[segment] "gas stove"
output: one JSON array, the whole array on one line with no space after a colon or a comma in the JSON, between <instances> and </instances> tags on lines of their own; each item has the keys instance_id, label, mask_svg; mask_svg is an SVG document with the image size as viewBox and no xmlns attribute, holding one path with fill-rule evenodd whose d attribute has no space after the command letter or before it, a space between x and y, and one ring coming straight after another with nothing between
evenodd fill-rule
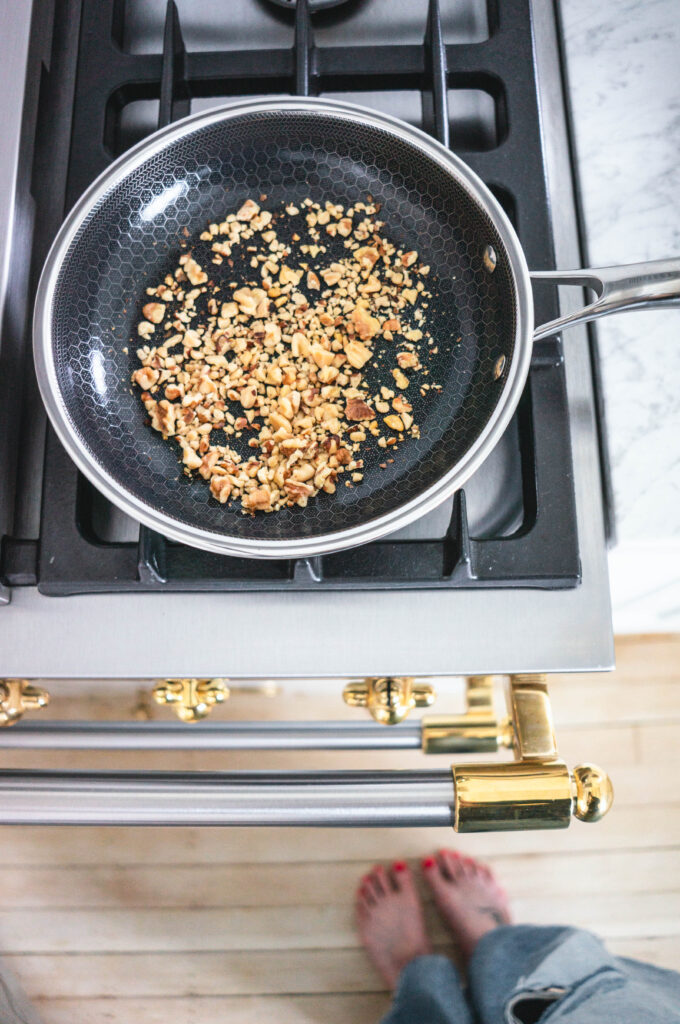
<instances>
[{"instance_id":1,"label":"gas stove","mask_svg":"<svg viewBox=\"0 0 680 1024\"><path fill-rule=\"evenodd\" d=\"M584 329L537 344L521 406L497 449L456 497L389 538L346 552L316 558L270 562L218 556L172 543L126 517L81 476L46 423L30 360L30 317L37 278L52 239L66 212L109 162L160 125L232 97L272 94L322 95L369 105L424 128L456 151L489 185L516 226L530 265L537 270L578 265L581 259L556 20L552 5L522 0L497 4L375 1L338 3L247 0L224 14L208 3L174 4L111 0L39 0L12 10L3 56L5 136L1 141L3 286L1 499L0 628L4 676L42 677L298 677L575 670L610 667L613 658L605 547L601 426L591 347ZM536 298L539 322L558 314L558 296L543 288Z\"/></svg>"}]
</instances>

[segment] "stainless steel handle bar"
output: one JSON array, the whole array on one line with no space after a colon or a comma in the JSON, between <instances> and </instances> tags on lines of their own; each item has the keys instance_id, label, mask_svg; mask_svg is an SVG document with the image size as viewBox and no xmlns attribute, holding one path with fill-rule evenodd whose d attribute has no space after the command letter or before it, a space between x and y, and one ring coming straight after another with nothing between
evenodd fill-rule
<instances>
[{"instance_id":1,"label":"stainless steel handle bar","mask_svg":"<svg viewBox=\"0 0 680 1024\"><path fill-rule=\"evenodd\" d=\"M454 785L451 771L357 771L261 773L74 772L0 770L0 824L61 825L265 826L412 827L453 825Z\"/></svg>"},{"instance_id":2,"label":"stainless steel handle bar","mask_svg":"<svg viewBox=\"0 0 680 1024\"><path fill-rule=\"evenodd\" d=\"M202 722L188 726L184 723L115 721L105 722L51 720L42 722L25 721L6 729L0 729L0 748L51 749L140 749L283 750L315 749L338 750L382 749L420 749L423 741L420 722L406 723L388 728L379 723L342 721Z\"/></svg>"},{"instance_id":3,"label":"stainless steel handle bar","mask_svg":"<svg viewBox=\"0 0 680 1024\"><path fill-rule=\"evenodd\" d=\"M581 309L537 327L534 332L534 341L548 337L565 328L593 320L614 313L627 311L680 306L680 259L674 258L614 267L561 271L530 272L531 281L542 281L560 285L570 285L586 287L594 291L597 297L593 302Z\"/></svg>"}]
</instances>

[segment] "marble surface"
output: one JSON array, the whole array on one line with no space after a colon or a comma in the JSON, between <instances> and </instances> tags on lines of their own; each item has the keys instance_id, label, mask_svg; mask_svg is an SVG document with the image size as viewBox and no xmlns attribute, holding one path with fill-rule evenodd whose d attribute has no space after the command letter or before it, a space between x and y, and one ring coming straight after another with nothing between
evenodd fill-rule
<instances>
[{"instance_id":1,"label":"marble surface","mask_svg":"<svg viewBox=\"0 0 680 1024\"><path fill-rule=\"evenodd\" d=\"M680 0L561 0L563 21L590 260L596 266L680 255ZM620 546L653 541L657 547L667 541L680 541L680 310L624 314L599 323L608 430ZM618 569L613 566L613 590L616 604Z\"/></svg>"}]
</instances>

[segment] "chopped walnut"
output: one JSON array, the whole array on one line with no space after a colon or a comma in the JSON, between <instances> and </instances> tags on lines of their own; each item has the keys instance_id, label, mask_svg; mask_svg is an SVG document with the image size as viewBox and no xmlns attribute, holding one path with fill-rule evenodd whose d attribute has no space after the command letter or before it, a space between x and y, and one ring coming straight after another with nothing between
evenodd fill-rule
<instances>
[{"instance_id":1,"label":"chopped walnut","mask_svg":"<svg viewBox=\"0 0 680 1024\"><path fill-rule=\"evenodd\" d=\"M352 340L345 346L345 353L350 364L357 369L361 369L371 356L371 351L364 345L360 342Z\"/></svg>"},{"instance_id":2,"label":"chopped walnut","mask_svg":"<svg viewBox=\"0 0 680 1024\"><path fill-rule=\"evenodd\" d=\"M374 413L370 406L361 399L355 398L351 398L346 401L345 416L347 420L353 421L370 420L374 418Z\"/></svg>"},{"instance_id":3,"label":"chopped walnut","mask_svg":"<svg viewBox=\"0 0 680 1024\"><path fill-rule=\"evenodd\" d=\"M285 208L289 218L301 213L305 226L287 232L284 218L250 200L200 233L201 247L181 253L176 270L147 291L137 332L144 342L136 352L141 365L132 374L153 428L177 446L184 472L207 481L212 497L221 504L239 500L245 514L270 513L293 504L304 508L320 491L332 496L344 473L347 486L360 485L364 477L362 447L367 442L385 450L420 434L408 401L383 384L371 385L377 391L371 401L364 372L390 374L399 390L409 386L404 368L416 373L436 352L424 316L430 294L425 289L416 252L402 252L384 236L373 200L345 207L327 201L323 206L310 199ZM395 355L398 368L390 371L383 359L395 331L409 344ZM337 235L346 253L331 262L324 241ZM213 282L201 266L207 253L216 268ZM383 438L376 416L393 435ZM424 396L433 385L429 380L419 388ZM242 271L233 271L238 257Z\"/></svg>"},{"instance_id":4,"label":"chopped walnut","mask_svg":"<svg viewBox=\"0 0 680 1024\"><path fill-rule=\"evenodd\" d=\"M160 324L164 317L166 307L163 303L155 302L145 304L142 310L144 317L154 324Z\"/></svg>"},{"instance_id":5,"label":"chopped walnut","mask_svg":"<svg viewBox=\"0 0 680 1024\"><path fill-rule=\"evenodd\" d=\"M143 390L148 391L156 384L160 376L159 371L151 367L144 366L133 373L132 377L133 381L139 385Z\"/></svg>"},{"instance_id":6,"label":"chopped walnut","mask_svg":"<svg viewBox=\"0 0 680 1024\"><path fill-rule=\"evenodd\" d=\"M155 328L153 324L148 321L144 320L139 323L137 327L137 332L139 336L145 339L149 338L154 332Z\"/></svg>"},{"instance_id":7,"label":"chopped walnut","mask_svg":"<svg viewBox=\"0 0 680 1024\"><path fill-rule=\"evenodd\" d=\"M397 362L400 368L404 369L407 368L414 368L418 365L419 361L415 353L411 351L401 351L397 353Z\"/></svg>"},{"instance_id":8,"label":"chopped walnut","mask_svg":"<svg viewBox=\"0 0 680 1024\"><path fill-rule=\"evenodd\" d=\"M252 221L253 218L259 213L260 207L253 200L247 199L236 214L237 220L244 222Z\"/></svg>"},{"instance_id":9,"label":"chopped walnut","mask_svg":"<svg viewBox=\"0 0 680 1024\"><path fill-rule=\"evenodd\" d=\"M208 279L208 275L204 272L196 261L192 257L188 257L184 265L183 269L191 284L196 286L206 283Z\"/></svg>"},{"instance_id":10,"label":"chopped walnut","mask_svg":"<svg viewBox=\"0 0 680 1024\"><path fill-rule=\"evenodd\" d=\"M365 246L357 249L354 253L355 258L359 261L362 266L371 270L379 258L379 254L376 248L371 246Z\"/></svg>"},{"instance_id":11,"label":"chopped walnut","mask_svg":"<svg viewBox=\"0 0 680 1024\"><path fill-rule=\"evenodd\" d=\"M351 322L362 341L370 339L380 331L380 323L376 317L371 316L366 307L361 303L356 305L351 314Z\"/></svg>"},{"instance_id":12,"label":"chopped walnut","mask_svg":"<svg viewBox=\"0 0 680 1024\"><path fill-rule=\"evenodd\" d=\"M243 501L244 507L254 511L267 509L271 504L271 494L268 487L264 486L251 491L244 496Z\"/></svg>"}]
</instances>

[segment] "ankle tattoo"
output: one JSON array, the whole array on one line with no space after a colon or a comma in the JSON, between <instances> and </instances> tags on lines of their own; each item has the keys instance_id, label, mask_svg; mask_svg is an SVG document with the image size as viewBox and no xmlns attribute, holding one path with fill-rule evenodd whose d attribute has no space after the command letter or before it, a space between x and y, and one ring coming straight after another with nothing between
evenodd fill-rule
<instances>
[{"instance_id":1,"label":"ankle tattoo","mask_svg":"<svg viewBox=\"0 0 680 1024\"><path fill-rule=\"evenodd\" d=\"M505 923L503 916L499 910L493 907L481 906L477 906L477 911L491 917L499 927Z\"/></svg>"}]
</instances>

